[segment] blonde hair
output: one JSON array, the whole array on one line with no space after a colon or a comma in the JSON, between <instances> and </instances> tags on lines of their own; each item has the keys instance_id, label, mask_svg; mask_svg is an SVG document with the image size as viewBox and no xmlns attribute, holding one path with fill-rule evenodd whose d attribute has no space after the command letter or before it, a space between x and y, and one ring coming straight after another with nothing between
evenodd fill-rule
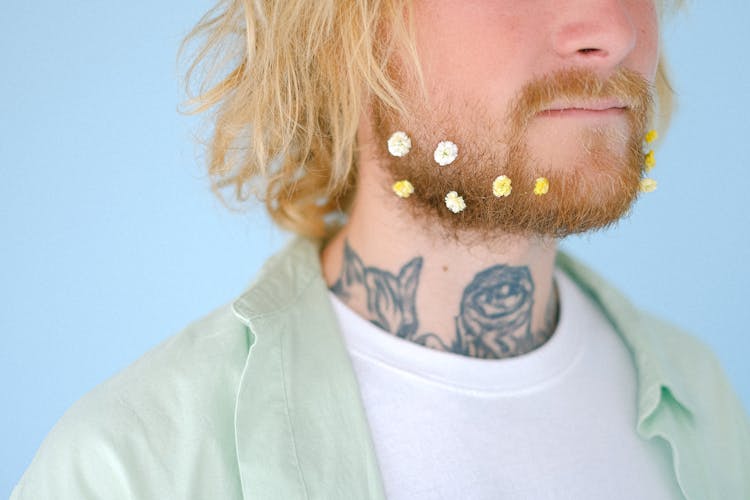
<instances>
[{"instance_id":1,"label":"blonde hair","mask_svg":"<svg viewBox=\"0 0 750 500\"><path fill-rule=\"evenodd\" d=\"M229 206L223 190L231 188L232 198L241 206L253 193L262 198L272 219L281 227L306 236L323 237L330 231L329 216L346 211L353 195L356 172L356 135L360 116L368 99L377 99L402 113L406 110L388 69L391 56L398 50L410 57L415 77L421 81L412 28L407 23L410 0L219 0L187 35L180 48L178 59L193 42L197 43L185 75L186 92L185 111L191 115L208 112L213 129L207 140L208 171L214 192ZM660 128L667 128L673 105L673 96L663 57L659 62L656 84ZM197 94L192 92L193 80L198 78ZM670 7L677 9L681 1L675 0ZM659 2L660 14L663 9L664 0Z\"/></svg>"}]
</instances>

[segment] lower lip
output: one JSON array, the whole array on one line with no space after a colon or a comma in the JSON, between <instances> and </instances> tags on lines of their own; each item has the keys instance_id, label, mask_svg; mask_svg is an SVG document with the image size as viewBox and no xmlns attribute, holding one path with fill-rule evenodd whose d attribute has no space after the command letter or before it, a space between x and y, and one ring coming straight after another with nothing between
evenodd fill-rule
<instances>
[{"instance_id":1,"label":"lower lip","mask_svg":"<svg viewBox=\"0 0 750 500\"><path fill-rule=\"evenodd\" d=\"M570 109L554 110L548 110L539 113L539 116L554 118L563 118L568 117L573 118L577 117L582 118L596 118L621 116L625 114L627 108L609 108L601 110L595 110L575 108L568 108Z\"/></svg>"}]
</instances>

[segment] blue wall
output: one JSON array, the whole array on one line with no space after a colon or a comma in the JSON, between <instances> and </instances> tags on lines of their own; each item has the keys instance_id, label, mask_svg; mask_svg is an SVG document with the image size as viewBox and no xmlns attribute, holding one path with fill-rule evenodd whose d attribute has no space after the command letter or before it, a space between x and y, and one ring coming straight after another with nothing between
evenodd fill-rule
<instances>
[{"instance_id":1,"label":"blue wall","mask_svg":"<svg viewBox=\"0 0 750 500\"><path fill-rule=\"evenodd\" d=\"M230 214L211 196L192 134L198 123L175 112L182 95L174 58L180 39L211 3L201 2L11 2L4 4L0 46L4 57L0 82L0 340L0 392L4 401L0 434L0 497L9 491L56 420L76 399L172 333L240 292L264 259L287 238L271 227L260 209L244 215ZM655 174L660 190L644 198L617 230L567 241L564 246L587 261L630 294L634 301L699 335L715 349L746 406L750 406L750 341L746 283L750 277L747 180L750 82L747 53L750 3L720 0L693 5L689 13L666 25L664 33L681 102L671 133L660 144Z\"/></svg>"}]
</instances>

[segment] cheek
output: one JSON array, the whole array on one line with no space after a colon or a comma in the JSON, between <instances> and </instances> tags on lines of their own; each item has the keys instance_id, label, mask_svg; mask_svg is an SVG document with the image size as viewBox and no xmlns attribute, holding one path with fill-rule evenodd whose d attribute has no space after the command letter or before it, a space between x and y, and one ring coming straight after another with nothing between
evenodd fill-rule
<instances>
[{"instance_id":1,"label":"cheek","mask_svg":"<svg viewBox=\"0 0 750 500\"><path fill-rule=\"evenodd\" d=\"M509 9L507 0L490 3L476 0L415 1L414 8L417 46L425 78L429 87L437 91L451 89L467 91L471 94L473 89L484 91L485 84L497 85L499 76L505 76L504 81L508 81L508 75L516 74L524 56L519 49L522 42L530 43L519 20L522 16L517 9Z\"/></svg>"},{"instance_id":2,"label":"cheek","mask_svg":"<svg viewBox=\"0 0 750 500\"><path fill-rule=\"evenodd\" d=\"M416 42L429 99L427 107L438 110L442 116L469 108L482 110L485 118L494 120L506 116L508 103L530 76L529 68L532 50L528 50L534 40L529 35L530 27L523 21L529 18L528 14L510 6L511 0L496 0L492 2L485 0L428 0L414 2L415 14Z\"/></svg>"},{"instance_id":3,"label":"cheek","mask_svg":"<svg viewBox=\"0 0 750 500\"><path fill-rule=\"evenodd\" d=\"M659 27L658 16L654 0L640 0L635 2L632 8L634 24L638 27L638 44L631 56L632 63L630 66L646 76L649 81L654 82L658 64L660 44L659 39Z\"/></svg>"}]
</instances>

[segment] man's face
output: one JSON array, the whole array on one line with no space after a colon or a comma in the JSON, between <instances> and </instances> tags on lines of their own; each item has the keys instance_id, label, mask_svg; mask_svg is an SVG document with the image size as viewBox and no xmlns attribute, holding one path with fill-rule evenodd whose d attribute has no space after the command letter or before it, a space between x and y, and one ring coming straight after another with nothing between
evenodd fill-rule
<instances>
[{"instance_id":1,"label":"man's face","mask_svg":"<svg viewBox=\"0 0 750 500\"><path fill-rule=\"evenodd\" d=\"M434 216L450 228L475 230L490 236L493 230L561 236L604 226L623 216L636 196L643 160L641 145L651 110L650 91L658 61L658 24L654 0L414 0L414 13L417 46L429 98L424 102L411 82L400 82L406 91L409 116L397 116L379 104L373 109L374 127L384 153L382 160L394 180L410 179L416 191L406 202L419 214ZM390 158L384 148L388 137L397 130L403 130L412 138L413 150L402 158ZM436 144L446 139L458 144L458 159L442 168L431 157ZM446 192L455 190L465 199L467 209L457 215L449 211L443 203ZM492 181L501 174L512 178L512 193L500 199L492 194ZM550 180L549 193L540 197L533 192L535 178L544 176Z\"/></svg>"}]
</instances>

